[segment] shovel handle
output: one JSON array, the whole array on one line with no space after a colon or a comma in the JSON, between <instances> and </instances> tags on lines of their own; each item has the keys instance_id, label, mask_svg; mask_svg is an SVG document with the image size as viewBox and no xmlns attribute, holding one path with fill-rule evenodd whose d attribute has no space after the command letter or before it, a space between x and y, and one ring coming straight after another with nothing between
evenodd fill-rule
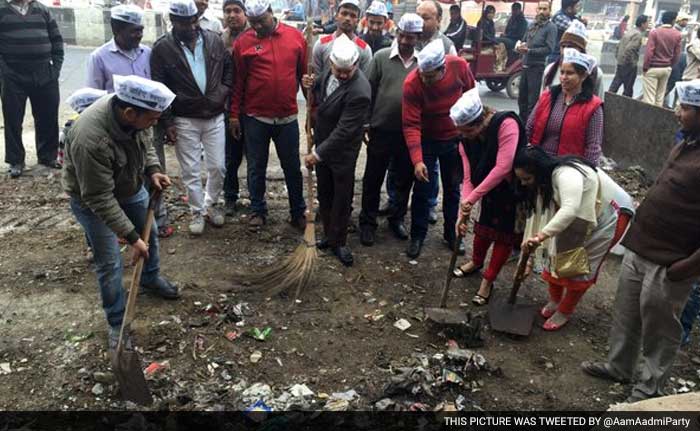
<instances>
[{"instance_id":1,"label":"shovel handle","mask_svg":"<svg viewBox=\"0 0 700 431\"><path fill-rule=\"evenodd\" d=\"M440 303L440 308L445 308L447 300L450 283L454 275L453 274L459 250L459 245L463 239L463 235L458 235L453 245L453 249L449 267L444 286L441 294ZM466 223L468 219L468 215L463 213L458 222L459 225Z\"/></svg>"},{"instance_id":2,"label":"shovel handle","mask_svg":"<svg viewBox=\"0 0 700 431\"><path fill-rule=\"evenodd\" d=\"M522 283L524 275L530 255L530 249L531 248L527 247L522 250L520 259L515 275L512 288L509 295L508 304L514 304L516 300L517 294Z\"/></svg>"},{"instance_id":3,"label":"shovel handle","mask_svg":"<svg viewBox=\"0 0 700 431\"><path fill-rule=\"evenodd\" d=\"M123 350L123 341L125 329L133 320L133 316L135 312L136 301L138 293L138 289L144 264L144 257L139 257L132 274L132 278L125 311L120 331L119 339L117 347L117 358ZM148 246L148 242L153 223L155 207L160 196L161 192L157 190L151 194L144 227L140 237Z\"/></svg>"}]
</instances>

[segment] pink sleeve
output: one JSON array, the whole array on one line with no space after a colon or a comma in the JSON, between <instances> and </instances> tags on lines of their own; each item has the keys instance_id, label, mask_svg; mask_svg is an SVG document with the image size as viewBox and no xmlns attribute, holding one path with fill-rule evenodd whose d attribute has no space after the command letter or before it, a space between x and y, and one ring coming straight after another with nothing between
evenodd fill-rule
<instances>
[{"instance_id":1,"label":"pink sleeve","mask_svg":"<svg viewBox=\"0 0 700 431\"><path fill-rule=\"evenodd\" d=\"M480 200L486 194L500 184L504 179L508 178L511 172L519 137L519 129L515 120L511 118L507 118L501 124L498 135L498 149L496 163L494 167L482 182L468 194L467 200L473 204Z\"/></svg>"},{"instance_id":2,"label":"pink sleeve","mask_svg":"<svg viewBox=\"0 0 700 431\"><path fill-rule=\"evenodd\" d=\"M474 188L471 182L471 175L469 162L462 143L461 141L458 145L459 153L461 157L462 161L463 171L463 181L461 189L461 200L465 200L467 196L471 193Z\"/></svg>"}]
</instances>

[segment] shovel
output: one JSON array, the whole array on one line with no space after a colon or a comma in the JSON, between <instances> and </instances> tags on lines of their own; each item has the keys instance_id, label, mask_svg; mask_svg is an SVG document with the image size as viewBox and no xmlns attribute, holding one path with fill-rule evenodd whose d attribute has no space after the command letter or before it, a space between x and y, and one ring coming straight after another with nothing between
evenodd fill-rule
<instances>
[{"instance_id":1,"label":"shovel","mask_svg":"<svg viewBox=\"0 0 700 431\"><path fill-rule=\"evenodd\" d=\"M450 285L454 276L454 271L459 250L459 245L464 237L459 234L455 242L446 278L441 295L439 308L431 307L424 310L426 317L435 323L449 325L458 325L467 323L469 319L467 313L461 310L450 310L446 308L446 304ZM467 216L463 214L458 224L464 224L467 220Z\"/></svg>"},{"instance_id":2,"label":"shovel","mask_svg":"<svg viewBox=\"0 0 700 431\"><path fill-rule=\"evenodd\" d=\"M489 303L488 313L490 325L493 330L499 332L522 336L528 336L531 332L536 312L537 306L530 304L524 304L516 303L517 295L519 289L524 279L524 275L530 254L530 250L524 247L518 266L510 293L507 297L503 295L496 295Z\"/></svg>"},{"instance_id":3,"label":"shovel","mask_svg":"<svg viewBox=\"0 0 700 431\"><path fill-rule=\"evenodd\" d=\"M121 395L124 400L147 406L152 404L153 400L143 373L141 360L136 350L126 350L124 344L124 337L125 329L133 322L141 275L144 263L144 258L140 257L135 266L133 273L125 311L116 352L112 356L112 366L119 385ZM150 198L144 229L141 235L141 239L148 244L154 216L154 211L160 192L155 190Z\"/></svg>"}]
</instances>

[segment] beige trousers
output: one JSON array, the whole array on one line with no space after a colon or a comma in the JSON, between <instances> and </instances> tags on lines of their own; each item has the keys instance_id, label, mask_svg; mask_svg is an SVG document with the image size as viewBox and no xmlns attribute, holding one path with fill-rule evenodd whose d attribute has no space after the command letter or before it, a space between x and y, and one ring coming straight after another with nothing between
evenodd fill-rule
<instances>
[{"instance_id":1,"label":"beige trousers","mask_svg":"<svg viewBox=\"0 0 700 431\"><path fill-rule=\"evenodd\" d=\"M610 349L608 359L608 367L616 377L632 380L637 369L641 372L631 394L643 399L663 395L663 388L668 378L675 358L680 348L682 329L680 316L687 301L695 279L677 282L670 281L666 276L666 268L653 263L627 249L623 259L613 311L613 324L610 335ZM642 361L639 365L640 352Z\"/></svg>"},{"instance_id":2,"label":"beige trousers","mask_svg":"<svg viewBox=\"0 0 700 431\"><path fill-rule=\"evenodd\" d=\"M663 102L665 97L667 84L671 74L672 68L670 67L653 67L643 74L643 101L646 103L653 104L657 106L663 106Z\"/></svg>"}]
</instances>

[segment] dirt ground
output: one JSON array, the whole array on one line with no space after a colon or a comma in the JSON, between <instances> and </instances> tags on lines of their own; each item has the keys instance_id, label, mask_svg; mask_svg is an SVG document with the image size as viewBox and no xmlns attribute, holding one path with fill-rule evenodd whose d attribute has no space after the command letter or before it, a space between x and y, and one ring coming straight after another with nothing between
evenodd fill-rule
<instances>
[{"instance_id":1,"label":"dirt ground","mask_svg":"<svg viewBox=\"0 0 700 431\"><path fill-rule=\"evenodd\" d=\"M540 316L529 339L518 339L493 333L486 327L482 332L484 346L472 348L486 360L486 364L460 368L460 381L440 376L451 365L439 356L447 353L450 335L424 320L423 307L437 305L450 255L441 239L442 221L432 227L422 257L411 263L404 253L406 243L394 239L382 223L375 247L362 247L355 233L349 237L357 261L353 268L343 268L335 258L321 253L318 275L297 304L287 298L267 297L264 292L244 291L234 280L234 273L275 266L299 244L299 234L286 223L288 206L283 181L273 173L268 184L270 220L263 232L248 231L245 207L221 229L208 228L200 239L188 235L184 189L178 177L167 195L170 217L178 232L161 243L162 273L181 287L182 299L170 302L143 296L139 298L135 341L141 352L144 370L150 363L166 361L165 369L148 378L156 400L155 409L245 409L258 399L276 407L293 405L279 400L294 384L304 384L315 393L299 403L306 408L348 408L336 392L357 391L348 406L352 409L370 409L385 396L386 385L399 368L421 365L438 378L428 385L430 391L391 393L399 408L433 409L456 403L465 410L553 409L598 410L625 399L630 387L608 384L585 376L578 367L582 360L605 358L619 257L610 257L598 284L587 293L570 323L558 333L544 333ZM0 177L0 321L0 409L122 409L135 407L120 401L106 351L106 325L90 263L86 260L83 234L68 210L68 201L60 188L60 174L35 169L18 180ZM700 379L700 333L696 329L691 347L679 354L669 391L692 390ZM470 305L479 279L454 280L448 306L465 308L476 316L485 316L485 310ZM540 305L546 301L545 284L531 277L523 289L524 300ZM244 335L229 342L226 333L268 327L273 330L264 342ZM497 281L496 293L504 294L512 279L514 263L508 264ZM233 305L247 303L250 310L237 327ZM405 319L412 325L404 332L393 326L397 319ZM268 384L269 391L247 390L256 383ZM357 176L355 210L357 216L361 187ZM364 317L371 314L384 316L374 321ZM250 360L258 351L262 357L257 363ZM125 270L125 286L130 278L131 268ZM625 173L633 185L636 174ZM466 340L454 337L461 348Z\"/></svg>"}]
</instances>

